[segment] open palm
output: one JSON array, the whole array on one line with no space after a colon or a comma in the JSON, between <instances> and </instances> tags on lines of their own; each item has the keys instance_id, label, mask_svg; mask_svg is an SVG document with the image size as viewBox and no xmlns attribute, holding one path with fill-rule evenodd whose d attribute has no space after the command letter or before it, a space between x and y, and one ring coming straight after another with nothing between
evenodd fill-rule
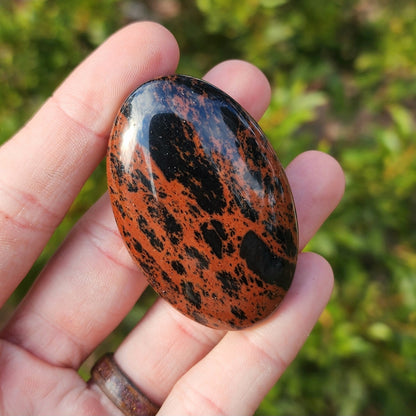
<instances>
[{"instance_id":1,"label":"open palm","mask_svg":"<svg viewBox=\"0 0 416 416\"><path fill-rule=\"evenodd\" d=\"M4 303L28 272L86 180L105 154L111 124L122 101L135 87L152 78L174 73L179 57L177 42L165 28L153 23L137 23L124 28L109 39L71 74L39 111L15 136L0 148L0 306ZM0 414L104 415L121 413L94 384L84 383L76 371L103 339L115 329L146 288L147 282L130 257L121 239L113 218L108 196L106 193L81 219L37 279L36 283L0 333ZM160 298L115 352L115 358L122 369L149 398L161 407L159 414L251 414L296 355L329 299L333 282L332 270L324 259L314 253L301 253L291 288L279 309L264 321L246 330L231 332L218 331L200 325L183 316ZM344 178L337 161L322 153L310 151L298 156L286 169L298 211L300 247L304 247L339 201L344 190ZM231 95L258 120L270 102L270 87L261 72L250 64L240 61L227 61L218 65L206 74L206 79Z\"/></svg>"}]
</instances>

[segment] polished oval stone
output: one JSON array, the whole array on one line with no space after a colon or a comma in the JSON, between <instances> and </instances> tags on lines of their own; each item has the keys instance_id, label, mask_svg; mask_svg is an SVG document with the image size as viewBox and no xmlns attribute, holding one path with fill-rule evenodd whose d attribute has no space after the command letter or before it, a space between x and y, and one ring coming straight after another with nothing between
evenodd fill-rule
<instances>
[{"instance_id":1,"label":"polished oval stone","mask_svg":"<svg viewBox=\"0 0 416 416\"><path fill-rule=\"evenodd\" d=\"M132 256L156 292L184 314L207 326L224 329L240 329L251 325L269 315L279 305L290 286L295 269L298 250L297 220L293 198L285 173L273 149L258 125L232 98L208 83L191 77L174 75L150 81L139 87L126 99L116 118L110 140L107 164L108 185L115 218L122 236Z\"/></svg>"}]
</instances>

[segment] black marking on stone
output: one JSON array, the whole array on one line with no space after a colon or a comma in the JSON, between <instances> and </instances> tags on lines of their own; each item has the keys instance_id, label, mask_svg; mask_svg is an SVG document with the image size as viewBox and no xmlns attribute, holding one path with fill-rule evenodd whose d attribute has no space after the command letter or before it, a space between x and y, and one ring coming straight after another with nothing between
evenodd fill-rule
<instances>
[{"instance_id":1,"label":"black marking on stone","mask_svg":"<svg viewBox=\"0 0 416 416\"><path fill-rule=\"evenodd\" d=\"M120 110L120 113L124 115L127 119L129 119L131 112L131 100L134 94L134 92L133 92L130 98L131 99L126 100L124 104L122 106ZM116 124L118 124L119 118L122 116L117 116Z\"/></svg>"},{"instance_id":2,"label":"black marking on stone","mask_svg":"<svg viewBox=\"0 0 416 416\"><path fill-rule=\"evenodd\" d=\"M131 237L131 236L130 232L125 229L123 225L122 230L122 235L127 238L130 237Z\"/></svg>"},{"instance_id":3,"label":"black marking on stone","mask_svg":"<svg viewBox=\"0 0 416 416\"><path fill-rule=\"evenodd\" d=\"M137 239L133 238L132 241L134 249L139 253L141 253L143 250L143 248L141 244Z\"/></svg>"},{"instance_id":4,"label":"black marking on stone","mask_svg":"<svg viewBox=\"0 0 416 416\"><path fill-rule=\"evenodd\" d=\"M228 106L224 105L220 107L220 109L222 117L224 122L231 131L232 132L234 137L239 137L239 133L242 129L241 124L241 120L246 118L241 111L241 110L237 112L231 111L231 110ZM239 109L234 109L237 110Z\"/></svg>"},{"instance_id":5,"label":"black marking on stone","mask_svg":"<svg viewBox=\"0 0 416 416\"><path fill-rule=\"evenodd\" d=\"M171 263L173 269L180 275L184 275L186 272L186 271L183 265L180 261L177 260L173 260Z\"/></svg>"},{"instance_id":6,"label":"black marking on stone","mask_svg":"<svg viewBox=\"0 0 416 416\"><path fill-rule=\"evenodd\" d=\"M199 242L200 241L202 240L202 236L200 232L197 230L194 231L195 240Z\"/></svg>"},{"instance_id":7,"label":"black marking on stone","mask_svg":"<svg viewBox=\"0 0 416 416\"><path fill-rule=\"evenodd\" d=\"M265 188L265 192L269 194L273 193L274 187L272 181L272 180L269 174L266 174L263 179L263 181Z\"/></svg>"},{"instance_id":8,"label":"black marking on stone","mask_svg":"<svg viewBox=\"0 0 416 416\"><path fill-rule=\"evenodd\" d=\"M177 222L175 217L171 214L165 206L159 203L152 197L148 204L147 210L153 219L163 228L171 242L175 245L179 244L183 237L183 229L181 225Z\"/></svg>"},{"instance_id":9,"label":"black marking on stone","mask_svg":"<svg viewBox=\"0 0 416 416\"><path fill-rule=\"evenodd\" d=\"M114 200L113 204L114 204L115 208L116 207L120 214L123 219L127 217L127 213L125 211L123 206L118 200Z\"/></svg>"},{"instance_id":10,"label":"black marking on stone","mask_svg":"<svg viewBox=\"0 0 416 416\"><path fill-rule=\"evenodd\" d=\"M164 247L163 243L157 236L154 230L149 227L148 223L145 218L141 215L140 214L137 218L137 222L142 233L146 236L153 248L160 252L162 251Z\"/></svg>"},{"instance_id":11,"label":"black marking on stone","mask_svg":"<svg viewBox=\"0 0 416 416\"><path fill-rule=\"evenodd\" d=\"M238 280L233 277L230 273L226 272L222 271L224 272L217 272L215 277L221 282L221 287L224 293L225 293L229 296L235 299L239 299L239 295L241 290L241 285Z\"/></svg>"},{"instance_id":12,"label":"black marking on stone","mask_svg":"<svg viewBox=\"0 0 416 416\"><path fill-rule=\"evenodd\" d=\"M243 321L247 319L247 317L244 311L241 309L233 305L231 307L231 311L234 316L240 320Z\"/></svg>"},{"instance_id":13,"label":"black marking on stone","mask_svg":"<svg viewBox=\"0 0 416 416\"><path fill-rule=\"evenodd\" d=\"M136 257L136 259L140 265L144 273L147 277L149 282L156 290L160 285L159 281L154 277L161 274L161 268L153 257L143 248L142 248L140 257Z\"/></svg>"},{"instance_id":14,"label":"black marking on stone","mask_svg":"<svg viewBox=\"0 0 416 416\"><path fill-rule=\"evenodd\" d=\"M234 269L234 274L238 277L242 284L246 285L247 287L248 283L248 282L244 272L244 270L241 264L237 264Z\"/></svg>"},{"instance_id":15,"label":"black marking on stone","mask_svg":"<svg viewBox=\"0 0 416 416\"><path fill-rule=\"evenodd\" d=\"M201 225L201 230L203 237L205 241L210 247L216 256L220 259L222 258L223 242L226 238L226 235L221 223L218 221L211 220L211 224L206 222ZM212 224L213 228L210 228Z\"/></svg>"},{"instance_id":16,"label":"black marking on stone","mask_svg":"<svg viewBox=\"0 0 416 416\"><path fill-rule=\"evenodd\" d=\"M288 212L293 213L291 212L295 213L295 210L292 203L290 202L288 203L286 208ZM293 217L293 214L290 215Z\"/></svg>"},{"instance_id":17,"label":"black marking on stone","mask_svg":"<svg viewBox=\"0 0 416 416\"><path fill-rule=\"evenodd\" d=\"M195 320L196 321L204 325L206 325L208 324L208 320L201 314L196 311L193 311L191 315Z\"/></svg>"},{"instance_id":18,"label":"black marking on stone","mask_svg":"<svg viewBox=\"0 0 416 416\"><path fill-rule=\"evenodd\" d=\"M181 283L182 293L187 301L192 304L192 305L198 309L201 309L201 296L199 292L195 290L194 291L194 286L192 282L190 282L182 280Z\"/></svg>"},{"instance_id":19,"label":"black marking on stone","mask_svg":"<svg viewBox=\"0 0 416 416\"><path fill-rule=\"evenodd\" d=\"M223 105L221 112L225 123L236 137L245 138L240 142L236 139L236 147L242 146L242 153L247 161L252 160L251 166L253 167L249 170L251 184L253 179L258 183L259 189L265 189L266 192L273 192L273 187L281 195L283 195L283 188L279 178L276 176L272 178L267 174L264 178L261 169L266 168L268 164L268 158L259 143L259 139L266 147L270 147L268 142L261 130L253 119L247 118L244 113L236 107L236 114L227 107ZM276 155L274 155L279 165L280 163Z\"/></svg>"},{"instance_id":20,"label":"black marking on stone","mask_svg":"<svg viewBox=\"0 0 416 416\"><path fill-rule=\"evenodd\" d=\"M255 282L258 287L263 288L264 286L264 284L262 280L260 279L255 279Z\"/></svg>"},{"instance_id":21,"label":"black marking on stone","mask_svg":"<svg viewBox=\"0 0 416 416\"><path fill-rule=\"evenodd\" d=\"M187 203L188 209L190 214L195 218L199 218L201 217L201 213L199 209L194 205L189 203Z\"/></svg>"},{"instance_id":22,"label":"black marking on stone","mask_svg":"<svg viewBox=\"0 0 416 416\"><path fill-rule=\"evenodd\" d=\"M258 315L261 316L263 315L266 310L266 308L264 304L258 303L256 305L256 310Z\"/></svg>"},{"instance_id":23,"label":"black marking on stone","mask_svg":"<svg viewBox=\"0 0 416 416\"><path fill-rule=\"evenodd\" d=\"M160 292L162 289L161 281L159 279L155 278L155 273L154 275L153 267L148 267L148 269L152 271L149 272L148 270L147 274L147 278L149 283L152 287L152 288L158 292ZM140 262L141 267L145 270L142 262Z\"/></svg>"},{"instance_id":24,"label":"black marking on stone","mask_svg":"<svg viewBox=\"0 0 416 416\"><path fill-rule=\"evenodd\" d=\"M265 192L268 194L274 194L276 191L280 197L284 196L284 190L282 184L280 180L277 176L273 176L273 177L267 174L266 174L263 179L264 189L265 187Z\"/></svg>"},{"instance_id":25,"label":"black marking on stone","mask_svg":"<svg viewBox=\"0 0 416 416\"><path fill-rule=\"evenodd\" d=\"M244 157L248 160L252 159L252 165L258 168L258 172L262 168L266 166L268 162L266 157L259 146L257 137L254 135L257 130L264 143L266 140L254 119L248 118L243 109L238 104L233 106L235 111L236 112L231 111L228 107L222 105L221 110L222 116L225 123L236 137L245 138L241 141ZM253 171L252 174L259 178Z\"/></svg>"},{"instance_id":26,"label":"black marking on stone","mask_svg":"<svg viewBox=\"0 0 416 416\"><path fill-rule=\"evenodd\" d=\"M138 188L137 183L133 183L129 182L127 184L127 188L128 192L136 193L138 192Z\"/></svg>"},{"instance_id":27,"label":"black marking on stone","mask_svg":"<svg viewBox=\"0 0 416 416\"><path fill-rule=\"evenodd\" d=\"M266 167L267 162L268 162L266 157L259 147L257 139L254 135L246 135L246 138L243 144L245 149L245 152L247 159L251 159L253 161L253 165L259 168Z\"/></svg>"},{"instance_id":28,"label":"black marking on stone","mask_svg":"<svg viewBox=\"0 0 416 416\"><path fill-rule=\"evenodd\" d=\"M245 183L249 184L252 189L256 191L260 191L264 189L263 183L262 180L262 174L259 170L247 169L243 176L243 179Z\"/></svg>"},{"instance_id":29,"label":"black marking on stone","mask_svg":"<svg viewBox=\"0 0 416 416\"><path fill-rule=\"evenodd\" d=\"M198 266L202 269L208 269L209 265L209 261L207 257L200 252L194 247L189 246L185 246L185 251L187 255L191 258L196 259L198 262Z\"/></svg>"},{"instance_id":30,"label":"black marking on stone","mask_svg":"<svg viewBox=\"0 0 416 416\"><path fill-rule=\"evenodd\" d=\"M284 195L284 193L283 186L279 178L275 177L274 180L274 182L278 191L280 195Z\"/></svg>"},{"instance_id":31,"label":"black marking on stone","mask_svg":"<svg viewBox=\"0 0 416 416\"><path fill-rule=\"evenodd\" d=\"M153 193L152 185L150 180L138 169L136 169L134 173L135 173L135 178L137 178L137 180L141 182L141 183L148 192Z\"/></svg>"},{"instance_id":32,"label":"black marking on stone","mask_svg":"<svg viewBox=\"0 0 416 416\"><path fill-rule=\"evenodd\" d=\"M162 273L162 279L168 283L171 283L172 281L172 280L169 276L164 270Z\"/></svg>"},{"instance_id":33,"label":"black marking on stone","mask_svg":"<svg viewBox=\"0 0 416 416\"><path fill-rule=\"evenodd\" d=\"M226 240L227 236L227 235L223 226L222 222L221 222L217 220L211 220L211 223L218 235L222 240Z\"/></svg>"},{"instance_id":34,"label":"black marking on stone","mask_svg":"<svg viewBox=\"0 0 416 416\"><path fill-rule=\"evenodd\" d=\"M225 251L226 254L230 255L234 253L235 252L235 248L232 242L233 241L229 241L226 246Z\"/></svg>"},{"instance_id":35,"label":"black marking on stone","mask_svg":"<svg viewBox=\"0 0 416 416\"><path fill-rule=\"evenodd\" d=\"M230 189L233 189L233 199L235 203L238 207L242 215L246 218L253 222L255 222L259 219L259 215L257 211L249 202L244 195L246 191L241 188L233 177L230 183L231 183ZM231 209L229 214L235 214Z\"/></svg>"},{"instance_id":36,"label":"black marking on stone","mask_svg":"<svg viewBox=\"0 0 416 416\"><path fill-rule=\"evenodd\" d=\"M180 241L177 240L181 240L183 235L183 229L180 223L176 221L176 218L172 215L165 209L163 210L164 218L164 228L166 232L171 239L175 236L175 241L171 241L175 244L176 244Z\"/></svg>"},{"instance_id":37,"label":"black marking on stone","mask_svg":"<svg viewBox=\"0 0 416 416\"><path fill-rule=\"evenodd\" d=\"M266 290L262 293L266 296L271 300L275 300L280 295L281 299L282 298L281 294L277 293L275 291L267 290Z\"/></svg>"},{"instance_id":38,"label":"black marking on stone","mask_svg":"<svg viewBox=\"0 0 416 416\"><path fill-rule=\"evenodd\" d=\"M229 322L228 323L231 328L238 328L234 320L232 319L227 321Z\"/></svg>"},{"instance_id":39,"label":"black marking on stone","mask_svg":"<svg viewBox=\"0 0 416 416\"><path fill-rule=\"evenodd\" d=\"M295 265L289 262L284 258L276 256L263 241L252 231L248 231L245 235L241 244L240 251L240 257L246 260L247 267L257 275L267 284L277 285L286 290L289 289L293 276Z\"/></svg>"},{"instance_id":40,"label":"black marking on stone","mask_svg":"<svg viewBox=\"0 0 416 416\"><path fill-rule=\"evenodd\" d=\"M189 122L180 118L172 113L161 113L153 116L150 123L149 132L149 147L151 156L168 181L178 180L186 188L195 199L200 208L210 214L221 214L226 205L223 189L219 174L208 158L198 155L198 150L193 138L198 134Z\"/></svg>"},{"instance_id":41,"label":"black marking on stone","mask_svg":"<svg viewBox=\"0 0 416 416\"><path fill-rule=\"evenodd\" d=\"M165 271L162 271L162 279L168 283L170 290L171 290L176 293L179 293L179 288L172 280ZM170 301L172 302L172 297L170 297Z\"/></svg>"},{"instance_id":42,"label":"black marking on stone","mask_svg":"<svg viewBox=\"0 0 416 416\"><path fill-rule=\"evenodd\" d=\"M230 98L223 92L210 84L195 78L182 75L178 75L180 76L169 77L168 81L171 80L175 83L168 84L170 88L177 90L176 92L179 92L185 88L190 91L195 95L200 95L205 97L209 100L218 100L220 95L221 100L230 101Z\"/></svg>"},{"instance_id":43,"label":"black marking on stone","mask_svg":"<svg viewBox=\"0 0 416 416\"><path fill-rule=\"evenodd\" d=\"M291 230L281 225L269 224L265 224L267 229L270 234L280 246L285 254L290 258L295 258L298 252L298 248L293 239L293 235Z\"/></svg>"},{"instance_id":44,"label":"black marking on stone","mask_svg":"<svg viewBox=\"0 0 416 416\"><path fill-rule=\"evenodd\" d=\"M111 152L109 156L110 158L110 163L112 175L112 176L118 183L120 187L124 182L124 176L126 172L124 164L123 164L115 154Z\"/></svg>"}]
</instances>

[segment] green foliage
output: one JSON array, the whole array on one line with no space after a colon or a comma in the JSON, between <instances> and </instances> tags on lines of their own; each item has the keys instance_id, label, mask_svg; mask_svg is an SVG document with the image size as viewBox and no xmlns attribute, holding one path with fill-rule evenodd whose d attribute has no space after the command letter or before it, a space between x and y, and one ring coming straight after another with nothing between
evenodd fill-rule
<instances>
[{"instance_id":1,"label":"green foliage","mask_svg":"<svg viewBox=\"0 0 416 416\"><path fill-rule=\"evenodd\" d=\"M340 206L306 249L319 252L329 259L335 271L336 286L330 303L297 359L264 400L257 413L266 415L333 414L412 414L416 406L414 394L416 387L416 203L416 3L412 0L342 0L322 2L314 0L196 0L129 1L125 0L17 1L7 0L0 8L0 141L10 136L29 116L78 62L117 28L133 18L156 18L170 28L179 41L182 53L179 71L199 76L220 60L232 58L246 59L261 67L273 84L272 102L261 123L285 165L301 151L316 148L334 155L344 167L347 183L346 195ZM91 178L32 272L32 277L39 270L75 221L106 187L101 166ZM114 347L143 312L139 305L107 344ZM26 289L26 282L13 301L17 302Z\"/></svg>"}]
</instances>

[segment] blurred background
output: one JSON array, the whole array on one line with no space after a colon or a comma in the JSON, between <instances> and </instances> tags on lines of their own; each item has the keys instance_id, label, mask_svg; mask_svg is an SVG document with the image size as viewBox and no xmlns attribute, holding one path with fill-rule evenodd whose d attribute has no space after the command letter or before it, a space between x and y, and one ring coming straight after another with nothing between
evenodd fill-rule
<instances>
[{"instance_id":1,"label":"blurred background","mask_svg":"<svg viewBox=\"0 0 416 416\"><path fill-rule=\"evenodd\" d=\"M416 50L416 2L412 0L150 0L146 1L130 0L0 0L0 144L21 127L71 70L114 31L131 21L149 19L161 22L171 30L179 42L182 54L179 72L200 77L213 65L224 59L239 58L251 61L264 71L274 88L270 107L260 123L285 165L301 151L319 149L336 157L345 170L347 185L344 200L306 249L325 255L334 268L336 283L331 300L297 359L261 404L257 415L416 415ZM106 189L105 167L102 163L88 181L31 272L0 314L0 323L5 320L74 223ZM155 298L149 290L116 331L100 348L104 351L114 349ZM89 365L96 360L93 355L80 370L82 376L87 377Z\"/></svg>"}]
</instances>

